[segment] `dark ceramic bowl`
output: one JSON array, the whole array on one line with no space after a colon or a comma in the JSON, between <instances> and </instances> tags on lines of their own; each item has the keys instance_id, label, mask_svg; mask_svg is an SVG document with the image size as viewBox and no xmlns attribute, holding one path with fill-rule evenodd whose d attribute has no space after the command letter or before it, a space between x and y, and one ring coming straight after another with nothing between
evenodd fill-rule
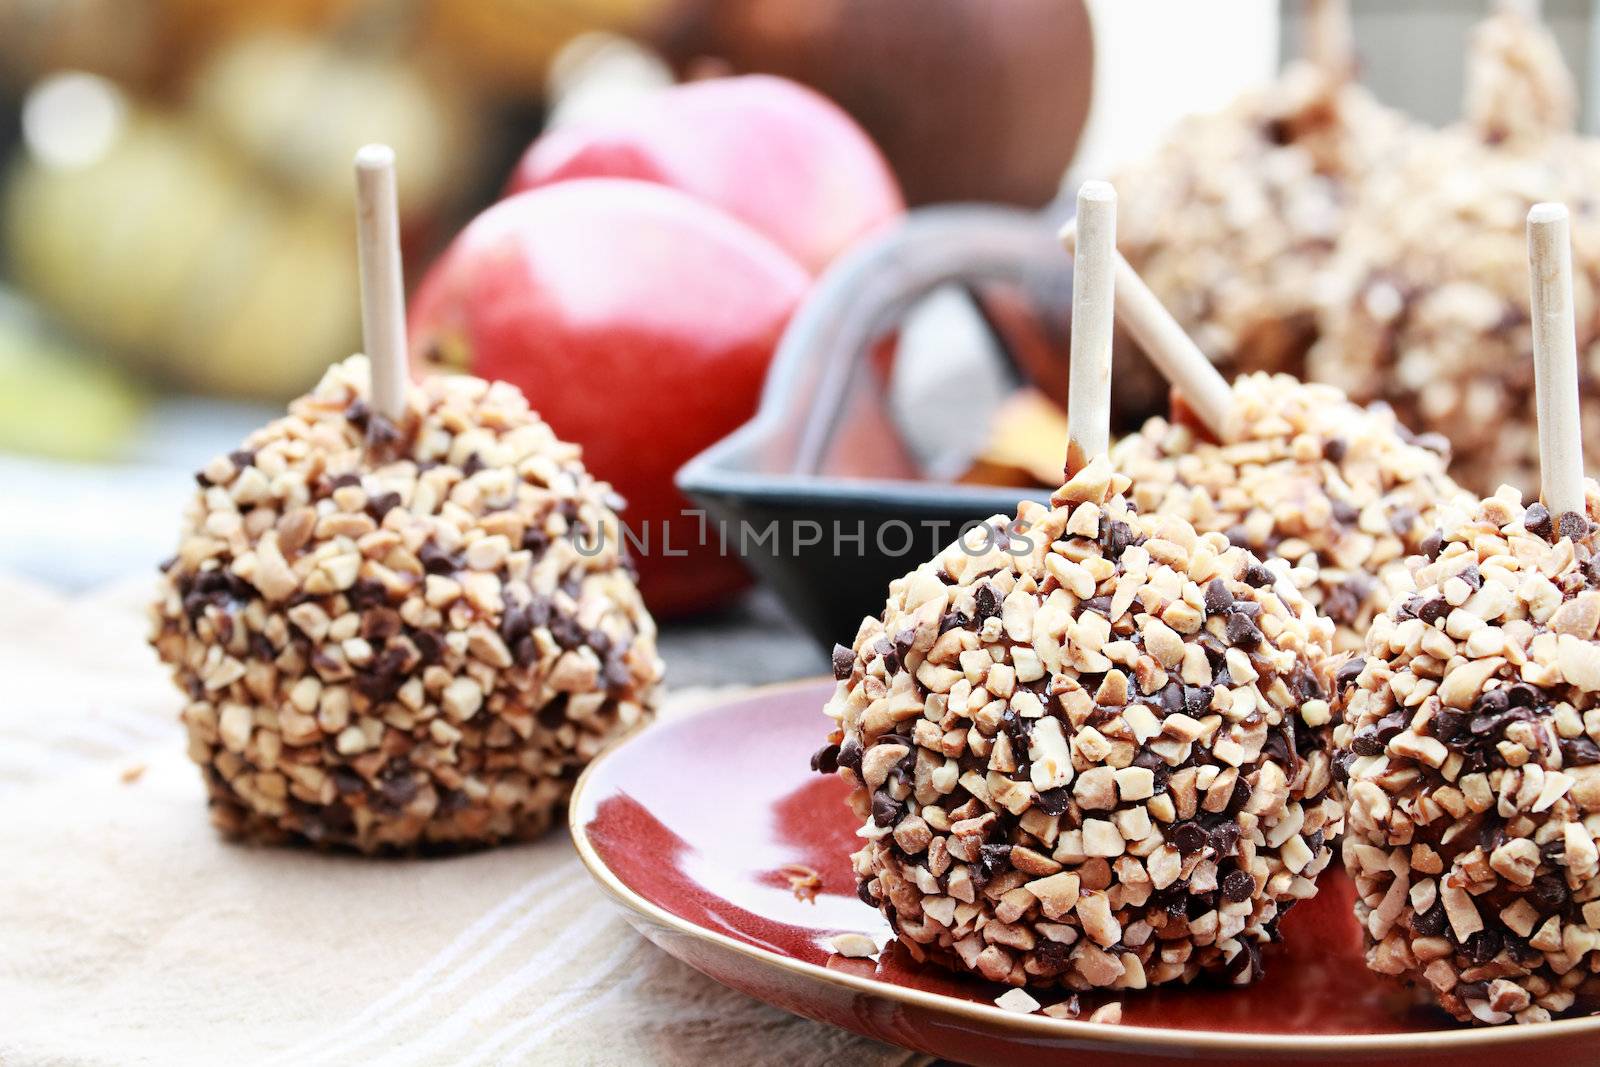
<instances>
[{"instance_id":1,"label":"dark ceramic bowl","mask_svg":"<svg viewBox=\"0 0 1600 1067\"><path fill-rule=\"evenodd\" d=\"M1060 219L997 206L951 206L914 211L903 223L845 257L821 278L782 339L754 419L683 466L677 484L719 524L728 550L740 554L822 645L850 641L863 617L881 612L887 585L952 542L962 524L1014 513L1020 498L1047 499L1048 491L961 483L950 480L972 460L999 403L1017 386L1030 381L1064 401L1071 269L1055 237ZM1127 426L1159 407L1166 393L1145 366L1119 350L1113 418ZM924 314L930 299L944 300L948 314L919 327L907 313ZM950 305L960 303L982 337L951 337L962 318Z\"/></svg>"}]
</instances>

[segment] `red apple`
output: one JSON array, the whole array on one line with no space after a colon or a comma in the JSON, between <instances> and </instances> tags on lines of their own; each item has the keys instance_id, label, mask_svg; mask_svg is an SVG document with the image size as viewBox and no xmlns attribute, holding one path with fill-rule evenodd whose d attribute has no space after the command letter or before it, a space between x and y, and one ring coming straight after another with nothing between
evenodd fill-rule
<instances>
[{"instance_id":1,"label":"red apple","mask_svg":"<svg viewBox=\"0 0 1600 1067\"><path fill-rule=\"evenodd\" d=\"M689 504L672 484L680 464L751 417L775 344L811 279L786 251L743 223L670 187L638 181L586 178L518 194L488 208L463 230L428 273L411 304L410 341L414 363L459 369L518 385L560 437L581 444L590 471L610 482L629 501L623 520L648 547L635 553L647 604L661 615L689 613L722 605L749 580L737 560L720 556L714 531L702 547L698 522L679 515ZM670 522L670 555L663 552L663 522Z\"/></svg>"},{"instance_id":2,"label":"red apple","mask_svg":"<svg viewBox=\"0 0 1600 1067\"><path fill-rule=\"evenodd\" d=\"M524 155L509 184L511 193L581 177L628 177L674 186L741 219L778 243L815 274L866 233L904 212L904 203L895 178L871 140L843 110L818 93L783 78L755 75L697 81L663 90L623 113L557 128L540 136Z\"/></svg>"}]
</instances>

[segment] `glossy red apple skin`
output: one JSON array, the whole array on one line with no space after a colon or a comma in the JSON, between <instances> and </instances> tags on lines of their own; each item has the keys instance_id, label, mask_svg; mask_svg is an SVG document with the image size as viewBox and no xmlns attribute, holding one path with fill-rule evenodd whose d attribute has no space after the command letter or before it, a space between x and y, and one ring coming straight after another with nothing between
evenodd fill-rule
<instances>
[{"instance_id":1,"label":"glossy red apple skin","mask_svg":"<svg viewBox=\"0 0 1600 1067\"><path fill-rule=\"evenodd\" d=\"M699 524L679 514L691 505L672 484L679 465L753 416L766 370L782 330L811 282L807 272L778 246L745 224L676 190L658 184L618 179L582 179L517 194L490 207L466 227L429 271L412 301L409 332L413 363L420 368L447 367L516 384L561 438L581 444L588 469L611 483L629 502L623 520L638 534L649 531L649 552L635 552L646 602L660 616L680 616L720 607L749 582L741 564L718 553L714 527L709 546L698 546ZM671 521L671 552L663 554L661 522Z\"/></svg>"},{"instance_id":2,"label":"glossy red apple skin","mask_svg":"<svg viewBox=\"0 0 1600 1067\"><path fill-rule=\"evenodd\" d=\"M849 115L822 95L789 80L762 74L697 81L662 90L621 114L554 129L540 136L523 156L508 186L511 193L580 177L626 177L671 185L724 210L769 236L815 274L861 237L902 214L905 205L897 183L879 150Z\"/></svg>"}]
</instances>

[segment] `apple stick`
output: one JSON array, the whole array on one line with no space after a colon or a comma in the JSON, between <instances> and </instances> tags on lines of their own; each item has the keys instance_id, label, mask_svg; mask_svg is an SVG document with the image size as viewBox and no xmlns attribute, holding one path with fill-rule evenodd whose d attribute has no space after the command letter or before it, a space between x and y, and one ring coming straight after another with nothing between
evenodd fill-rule
<instances>
[{"instance_id":1,"label":"apple stick","mask_svg":"<svg viewBox=\"0 0 1600 1067\"><path fill-rule=\"evenodd\" d=\"M1119 251L1114 254L1114 305L1116 317L1159 371L1176 389L1201 423L1220 439L1232 399L1232 392L1228 383ZM1061 239L1070 252L1076 239L1075 227L1070 222L1061 232Z\"/></svg>"},{"instance_id":2,"label":"apple stick","mask_svg":"<svg viewBox=\"0 0 1600 1067\"><path fill-rule=\"evenodd\" d=\"M370 144L360 149L355 156L358 243L363 343L371 367L373 410L392 422L399 422L404 413L407 381L405 315L398 222L394 152L388 145Z\"/></svg>"},{"instance_id":3,"label":"apple stick","mask_svg":"<svg viewBox=\"0 0 1600 1067\"><path fill-rule=\"evenodd\" d=\"M1545 506L1557 517L1570 512L1585 515L1584 471L1579 416L1578 379L1568 210L1562 203L1537 203L1527 215L1532 323L1542 495Z\"/></svg>"},{"instance_id":4,"label":"apple stick","mask_svg":"<svg viewBox=\"0 0 1600 1067\"><path fill-rule=\"evenodd\" d=\"M1077 235L1072 298L1067 471L1069 477L1109 450L1111 352L1114 320L1114 268L1117 195L1109 182L1087 181L1078 190L1076 226Z\"/></svg>"},{"instance_id":5,"label":"apple stick","mask_svg":"<svg viewBox=\"0 0 1600 1067\"><path fill-rule=\"evenodd\" d=\"M1353 76L1355 69L1353 30L1348 0L1309 0L1306 9L1305 44L1304 48L1307 58L1329 77L1344 82Z\"/></svg>"}]
</instances>

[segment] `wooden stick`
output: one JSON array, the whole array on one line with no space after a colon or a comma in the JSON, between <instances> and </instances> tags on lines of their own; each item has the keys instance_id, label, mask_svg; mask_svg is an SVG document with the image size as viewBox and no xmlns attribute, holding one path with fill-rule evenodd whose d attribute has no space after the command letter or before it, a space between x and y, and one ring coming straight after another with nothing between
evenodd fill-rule
<instances>
[{"instance_id":1,"label":"wooden stick","mask_svg":"<svg viewBox=\"0 0 1600 1067\"><path fill-rule=\"evenodd\" d=\"M1087 181L1080 188L1077 196L1076 243L1072 302L1067 471L1069 477L1109 450L1111 353L1114 321L1114 268L1117 195L1111 185L1102 181Z\"/></svg>"},{"instance_id":2,"label":"wooden stick","mask_svg":"<svg viewBox=\"0 0 1600 1067\"><path fill-rule=\"evenodd\" d=\"M1130 334L1158 370L1177 390L1189 407L1211 433L1220 439L1232 400L1232 391L1225 379L1122 255L1115 253L1114 279L1114 304L1116 319ZM1075 225L1069 222L1061 232L1061 238L1070 253L1076 240Z\"/></svg>"},{"instance_id":3,"label":"wooden stick","mask_svg":"<svg viewBox=\"0 0 1600 1067\"><path fill-rule=\"evenodd\" d=\"M356 153L357 219L363 343L371 367L373 408L392 422L398 422L404 414L407 379L405 316L397 205L394 151L388 145L368 144Z\"/></svg>"},{"instance_id":4,"label":"wooden stick","mask_svg":"<svg viewBox=\"0 0 1600 1067\"><path fill-rule=\"evenodd\" d=\"M1306 9L1306 21L1303 47L1307 58L1327 75L1341 81L1354 77L1355 65L1354 34L1348 0L1309 0Z\"/></svg>"},{"instance_id":5,"label":"wooden stick","mask_svg":"<svg viewBox=\"0 0 1600 1067\"><path fill-rule=\"evenodd\" d=\"M1544 504L1557 517L1569 512L1585 515L1584 471L1579 415L1578 377L1568 210L1562 203L1536 203L1527 216L1532 320L1542 492Z\"/></svg>"}]
</instances>

